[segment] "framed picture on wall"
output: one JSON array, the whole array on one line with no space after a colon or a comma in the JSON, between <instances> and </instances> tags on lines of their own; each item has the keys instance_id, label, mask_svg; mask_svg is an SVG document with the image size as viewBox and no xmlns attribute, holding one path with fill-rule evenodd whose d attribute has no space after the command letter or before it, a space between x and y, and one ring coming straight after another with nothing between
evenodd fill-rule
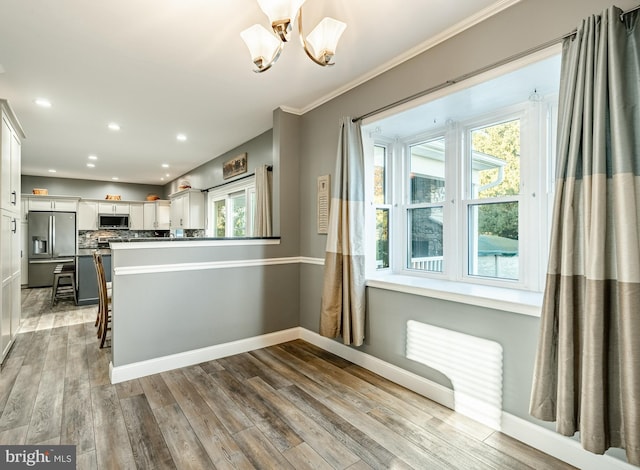
<instances>
[{"instance_id":1,"label":"framed picture on wall","mask_svg":"<svg viewBox=\"0 0 640 470\"><path fill-rule=\"evenodd\" d=\"M223 179L227 179L237 175L242 174L247 172L247 153L243 153L229 160L223 164Z\"/></svg>"},{"instance_id":2,"label":"framed picture on wall","mask_svg":"<svg viewBox=\"0 0 640 470\"><path fill-rule=\"evenodd\" d=\"M318 176L317 181L317 234L327 234L328 231L330 196L330 175L327 175Z\"/></svg>"}]
</instances>

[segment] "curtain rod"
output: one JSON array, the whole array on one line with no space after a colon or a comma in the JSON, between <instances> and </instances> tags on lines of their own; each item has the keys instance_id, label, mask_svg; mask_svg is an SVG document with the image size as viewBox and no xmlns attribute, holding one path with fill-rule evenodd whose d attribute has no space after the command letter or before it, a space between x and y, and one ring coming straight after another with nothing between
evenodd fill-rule
<instances>
[{"instance_id":1,"label":"curtain rod","mask_svg":"<svg viewBox=\"0 0 640 470\"><path fill-rule=\"evenodd\" d=\"M206 192L238 181L255 176L255 172L250 174L242 176L231 181L230 181L213 186L206 189L202 189L201 192ZM271 171L273 170L273 166L272 165L268 165L267 167L267 171Z\"/></svg>"},{"instance_id":2,"label":"curtain rod","mask_svg":"<svg viewBox=\"0 0 640 470\"><path fill-rule=\"evenodd\" d=\"M354 123L383 112L398 106L412 101L453 85L459 82L473 77L496 68L545 49L559 43L568 38L575 36L577 33L577 29L566 34L508 57L499 61L465 74L409 96L384 106L352 119ZM625 11L620 16L620 20L627 14L640 9L640 5Z\"/></svg>"}]
</instances>

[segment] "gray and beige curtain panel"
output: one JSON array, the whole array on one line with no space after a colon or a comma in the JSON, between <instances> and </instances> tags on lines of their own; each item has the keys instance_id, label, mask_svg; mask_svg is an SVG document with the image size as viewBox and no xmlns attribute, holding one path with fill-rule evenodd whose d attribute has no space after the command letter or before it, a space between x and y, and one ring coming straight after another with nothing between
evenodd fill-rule
<instances>
[{"instance_id":1,"label":"gray and beige curtain panel","mask_svg":"<svg viewBox=\"0 0 640 470\"><path fill-rule=\"evenodd\" d=\"M584 20L573 37L564 41L558 124L556 187L549 262L530 410L532 415L543 420L555 421L559 433L570 436L579 431L583 448L600 455L612 446L625 448L629 463L640 465L640 23L638 11L623 15L620 9L612 6L601 14Z\"/></svg>"},{"instance_id":2,"label":"gray and beige curtain panel","mask_svg":"<svg viewBox=\"0 0 640 470\"><path fill-rule=\"evenodd\" d=\"M272 237L272 174L267 165L263 165L256 168L255 173L256 210L254 229L254 236L259 237Z\"/></svg>"},{"instance_id":3,"label":"gray and beige curtain panel","mask_svg":"<svg viewBox=\"0 0 640 470\"><path fill-rule=\"evenodd\" d=\"M320 334L332 338L342 337L343 343L358 346L363 345L365 325L365 274L364 251L364 155L359 121L354 123L351 118L343 118L341 122L336 168L332 181L332 192L325 260L320 327Z\"/></svg>"}]
</instances>

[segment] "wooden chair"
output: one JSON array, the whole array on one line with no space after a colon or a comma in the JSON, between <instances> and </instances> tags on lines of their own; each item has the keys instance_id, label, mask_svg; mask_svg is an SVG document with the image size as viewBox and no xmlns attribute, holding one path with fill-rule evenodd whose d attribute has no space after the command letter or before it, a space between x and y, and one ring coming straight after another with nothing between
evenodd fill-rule
<instances>
[{"instance_id":1,"label":"wooden chair","mask_svg":"<svg viewBox=\"0 0 640 470\"><path fill-rule=\"evenodd\" d=\"M102 257L97 250L93 254L96 269L99 297L98 313L96 321L97 331L97 335L100 340L100 348L103 348L108 331L112 329L108 326L111 320L111 298L109 290L107 287L106 277L102 261Z\"/></svg>"},{"instance_id":2,"label":"wooden chair","mask_svg":"<svg viewBox=\"0 0 640 470\"><path fill-rule=\"evenodd\" d=\"M102 260L102 256L97 250L92 253L95 267L96 271L98 288L100 288L101 283L98 270L100 265L102 268L103 273L104 271ZM111 301L112 282L106 282L107 292L107 296L110 304ZM101 317L100 312L101 312L99 307L94 326L98 327ZM98 291L98 299L100 299L100 294Z\"/></svg>"}]
</instances>

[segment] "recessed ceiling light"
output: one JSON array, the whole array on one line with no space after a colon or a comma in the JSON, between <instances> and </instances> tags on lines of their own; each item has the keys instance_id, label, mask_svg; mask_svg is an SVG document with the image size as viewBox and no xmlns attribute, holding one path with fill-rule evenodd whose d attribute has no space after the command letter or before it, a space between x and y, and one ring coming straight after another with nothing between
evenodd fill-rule
<instances>
[{"instance_id":1,"label":"recessed ceiling light","mask_svg":"<svg viewBox=\"0 0 640 470\"><path fill-rule=\"evenodd\" d=\"M90 168L94 168L95 166L95 164L91 163L87 163L86 166Z\"/></svg>"},{"instance_id":2,"label":"recessed ceiling light","mask_svg":"<svg viewBox=\"0 0 640 470\"><path fill-rule=\"evenodd\" d=\"M90 155L89 154L88 159L92 160L96 160L99 158L95 155Z\"/></svg>"},{"instance_id":3,"label":"recessed ceiling light","mask_svg":"<svg viewBox=\"0 0 640 470\"><path fill-rule=\"evenodd\" d=\"M54 169L49 169L48 172L51 173L56 173L56 170Z\"/></svg>"},{"instance_id":4,"label":"recessed ceiling light","mask_svg":"<svg viewBox=\"0 0 640 470\"><path fill-rule=\"evenodd\" d=\"M165 178L160 178L161 181L164 181Z\"/></svg>"},{"instance_id":5,"label":"recessed ceiling light","mask_svg":"<svg viewBox=\"0 0 640 470\"><path fill-rule=\"evenodd\" d=\"M164 176L169 177L170 177L170 174L168 173Z\"/></svg>"},{"instance_id":6,"label":"recessed ceiling light","mask_svg":"<svg viewBox=\"0 0 640 470\"><path fill-rule=\"evenodd\" d=\"M179 133L181 134L177 134L176 139L183 142L187 140L187 136L185 134Z\"/></svg>"},{"instance_id":7,"label":"recessed ceiling light","mask_svg":"<svg viewBox=\"0 0 640 470\"><path fill-rule=\"evenodd\" d=\"M108 124L108 128L111 130L115 131L119 131L120 130L120 126L116 123L114 122L112 122Z\"/></svg>"},{"instance_id":8,"label":"recessed ceiling light","mask_svg":"<svg viewBox=\"0 0 640 470\"><path fill-rule=\"evenodd\" d=\"M162 168L169 168L169 164L164 163L160 166L162 166Z\"/></svg>"},{"instance_id":9,"label":"recessed ceiling light","mask_svg":"<svg viewBox=\"0 0 640 470\"><path fill-rule=\"evenodd\" d=\"M115 181L119 180L119 178L117 177L112 177L111 179Z\"/></svg>"},{"instance_id":10,"label":"recessed ceiling light","mask_svg":"<svg viewBox=\"0 0 640 470\"><path fill-rule=\"evenodd\" d=\"M38 98L34 100L35 104L41 107L45 108L49 108L52 106L50 101L44 98Z\"/></svg>"}]
</instances>

